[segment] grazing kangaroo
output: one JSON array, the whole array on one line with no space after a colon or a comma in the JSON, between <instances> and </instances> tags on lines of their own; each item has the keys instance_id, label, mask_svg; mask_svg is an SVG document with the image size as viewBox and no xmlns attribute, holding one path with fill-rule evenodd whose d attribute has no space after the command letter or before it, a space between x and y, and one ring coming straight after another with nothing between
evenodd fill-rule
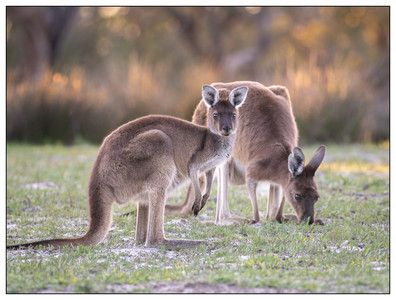
<instances>
[{"instance_id":1,"label":"grazing kangaroo","mask_svg":"<svg viewBox=\"0 0 396 300\"><path fill-rule=\"evenodd\" d=\"M227 193L228 182L235 185L247 184L253 210L253 223L259 221L259 216L256 192L258 182L265 181L270 182L269 197L266 218L280 222L285 219L291 219L299 223L308 218L310 224L314 223L323 224L321 220L314 218L314 205L319 197L317 186L314 180L315 173L322 162L325 154L325 146L320 146L309 163L305 166L305 158L301 149L297 147L298 137L298 131L292 111L288 90L281 86L272 86L268 88L256 82L235 82L231 83L215 83L211 86L220 89L232 89L242 85L249 87L249 92L245 102L238 115L239 123L232 158L219 167L216 219L216 224L229 224L247 219L240 218L232 218L229 211ZM207 126L207 112L201 100L194 113L193 123ZM286 197L297 215L282 215ZM179 213L186 213L186 207L191 207L191 197L188 193L184 204L179 206ZM176 213L175 207L170 213ZM207 177L207 181L212 179Z\"/></svg>"},{"instance_id":2,"label":"grazing kangaroo","mask_svg":"<svg viewBox=\"0 0 396 300\"><path fill-rule=\"evenodd\" d=\"M231 91L225 90L217 90L210 86L204 85L202 91L203 101L208 108L209 114L207 127L201 126L176 118L165 116L148 116L130 122L120 127L106 137L100 149L92 170L89 183L89 192L90 224L87 232L83 237L68 239L53 239L17 245L7 246L8 250L22 247L49 246L59 247L67 245L75 246L80 245L97 245L105 238L111 224L113 203L123 204L129 201L138 201L137 212L136 242L145 243L146 247L163 245L168 246L186 246L198 244L202 241L178 240L166 239L164 235L164 211L167 192L189 178L195 191L194 209L197 214L201 207L202 198L198 182L200 173L209 171L230 157L235 139L235 135L237 123L236 110L244 102L248 89L244 87L239 87Z\"/></svg>"}]
</instances>

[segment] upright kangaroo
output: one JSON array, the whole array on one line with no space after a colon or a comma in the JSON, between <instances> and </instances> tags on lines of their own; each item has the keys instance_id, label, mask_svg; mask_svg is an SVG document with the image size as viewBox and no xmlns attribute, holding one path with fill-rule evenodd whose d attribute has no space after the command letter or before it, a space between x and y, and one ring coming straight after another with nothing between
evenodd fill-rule
<instances>
[{"instance_id":1,"label":"upright kangaroo","mask_svg":"<svg viewBox=\"0 0 396 300\"><path fill-rule=\"evenodd\" d=\"M164 211L167 192L189 178L193 186L195 195L194 208L197 214L201 207L202 198L198 182L199 174L211 170L217 165L225 161L231 154L234 142L237 123L236 110L244 101L249 88L239 87L230 92L222 89L218 90L210 86L204 85L202 91L203 100L209 111L208 127L199 126L183 120L166 116L148 116L130 122L120 127L106 137L100 149L92 170L89 183L89 192L90 224L87 232L83 237L68 239L53 239L17 245L7 246L7 249L23 247L34 247L38 245L60 247L66 245L98 245L105 237L111 224L113 203L123 204L129 201L138 201L137 212L136 242L145 243L146 247L163 245L174 246L187 246L197 244L201 241L177 240L166 239L164 235Z\"/></svg>"},{"instance_id":2,"label":"upright kangaroo","mask_svg":"<svg viewBox=\"0 0 396 300\"><path fill-rule=\"evenodd\" d=\"M244 219L230 217L227 194L228 180L232 184L238 185L246 183L247 185L253 209L253 222L259 222L259 216L256 193L257 185L261 180L270 182L269 198L266 217L280 222L284 219L292 219L299 223L308 218L310 223L322 223L320 219L314 220L314 205L319 197L317 186L314 180L314 174L322 162L325 154L325 146L319 147L310 162L305 166L305 158L301 149L297 147L298 137L298 131L293 114L288 91L285 87L277 86L266 87L256 82L235 82L231 83L213 83L212 87L230 90L242 85L249 87L249 92L245 102L239 113L239 124L232 156L227 162L219 167L216 219L216 224L230 224ZM208 114L201 100L194 113L193 123L207 125ZM283 215L283 209L286 197L297 215ZM179 206L179 213L186 213L186 207L191 207L191 197L187 195L185 203ZM176 208L172 209L169 213L176 213Z\"/></svg>"}]
</instances>

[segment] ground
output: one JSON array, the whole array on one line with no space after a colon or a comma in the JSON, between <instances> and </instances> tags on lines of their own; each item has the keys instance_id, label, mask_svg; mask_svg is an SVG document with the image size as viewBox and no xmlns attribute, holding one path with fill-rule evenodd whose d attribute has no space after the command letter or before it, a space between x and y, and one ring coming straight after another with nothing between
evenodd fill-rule
<instances>
[{"instance_id":1,"label":"ground","mask_svg":"<svg viewBox=\"0 0 396 300\"><path fill-rule=\"evenodd\" d=\"M113 226L103 243L95 247L87 247L7 251L7 293L85 293L147 293L389 293L390 284L389 279L389 144L383 143L378 145L328 145L325 160L316 177L321 196L315 207L315 215L325 222L325 226L296 225L292 223L280 224L264 220L267 198L267 184L259 185L259 205L261 222L251 225L215 226L214 221L217 183L213 185L212 196L198 217L166 216L165 229L167 237L207 240L209 244L187 249L146 248L134 245L136 214L136 204L132 203L122 207L114 206ZM59 237L74 237L84 234L88 225L88 213L86 195L88 178L98 147L90 145L78 145L72 147L7 144L7 244ZM237 216L252 217L252 210L246 186L233 187L229 191L231 212ZM169 195L169 202L182 203L186 190L183 188ZM308 160L318 145L302 147ZM291 206L286 204L286 213L292 213Z\"/></svg>"}]
</instances>

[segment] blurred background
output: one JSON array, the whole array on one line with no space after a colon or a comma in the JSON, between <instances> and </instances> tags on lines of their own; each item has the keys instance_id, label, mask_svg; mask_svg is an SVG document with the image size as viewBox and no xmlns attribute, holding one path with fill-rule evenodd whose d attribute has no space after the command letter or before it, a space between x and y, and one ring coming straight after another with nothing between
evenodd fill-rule
<instances>
[{"instance_id":1,"label":"blurred background","mask_svg":"<svg viewBox=\"0 0 396 300\"><path fill-rule=\"evenodd\" d=\"M7 7L7 141L19 141L35 143L62 143L68 146L80 141L100 143L105 136L121 124L146 114L167 114L190 120L199 100L203 84L241 80L257 81L265 85L284 85L289 89L302 143L321 142L378 142L389 139L389 90L390 64L389 39L390 7Z\"/></svg>"}]
</instances>

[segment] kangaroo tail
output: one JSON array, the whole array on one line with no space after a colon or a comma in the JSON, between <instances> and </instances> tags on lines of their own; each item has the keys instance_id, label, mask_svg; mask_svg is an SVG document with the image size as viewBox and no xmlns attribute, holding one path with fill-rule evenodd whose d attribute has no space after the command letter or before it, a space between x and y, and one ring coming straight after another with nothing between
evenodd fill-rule
<instances>
[{"instance_id":1,"label":"kangaroo tail","mask_svg":"<svg viewBox=\"0 0 396 300\"><path fill-rule=\"evenodd\" d=\"M81 238L69 239L56 239L44 240L35 242L20 244L13 245L9 245L7 246L7 250L13 250L30 248L34 248L40 246L48 247L51 246L58 248L69 245L70 246L85 245L89 245L84 240L82 236Z\"/></svg>"},{"instance_id":2,"label":"kangaroo tail","mask_svg":"<svg viewBox=\"0 0 396 300\"><path fill-rule=\"evenodd\" d=\"M23 249L31 247L43 246L46 247L51 246L58 248L65 246L71 246L75 247L80 245L87 246L91 245L94 246L100 243L106 236L111 224L112 218L112 192L109 193L99 189L90 187L89 208L90 206L90 225L87 233L83 236L78 238L58 239L51 239L28 243L7 246L7 249Z\"/></svg>"}]
</instances>

